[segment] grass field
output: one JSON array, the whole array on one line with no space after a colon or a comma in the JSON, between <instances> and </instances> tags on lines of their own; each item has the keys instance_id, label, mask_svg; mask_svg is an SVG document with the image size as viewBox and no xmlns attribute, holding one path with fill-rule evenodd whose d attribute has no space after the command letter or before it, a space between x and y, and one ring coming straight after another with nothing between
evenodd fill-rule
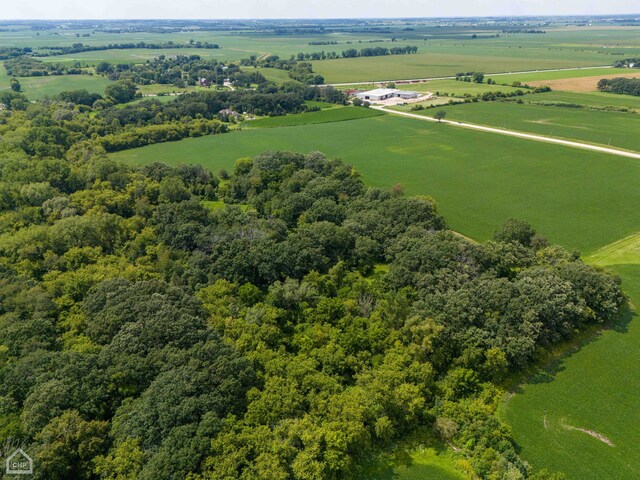
<instances>
[{"instance_id":1,"label":"grass field","mask_svg":"<svg viewBox=\"0 0 640 480\"><path fill-rule=\"evenodd\" d=\"M531 82L551 80L555 80L573 78L579 78L603 75L611 75L621 73L629 73L629 69L601 68L587 68L576 70L567 70L540 72L522 73L516 73L512 74L495 76L494 79L498 83L510 85L514 82L518 81L524 84Z\"/></svg>"},{"instance_id":2,"label":"grass field","mask_svg":"<svg viewBox=\"0 0 640 480\"><path fill-rule=\"evenodd\" d=\"M612 328L604 331L597 337L585 342L572 355L561 358L520 387L517 394L513 396L503 406L500 416L511 425L516 440L522 449L521 455L538 469L543 468L564 471L570 480L636 480L640 471L640 430L637 425L640 412L640 367L640 320L634 315ZM611 266L610 270L623 277L623 287L635 305L640 305L640 264ZM585 432L601 434L610 441L611 445Z\"/></svg>"},{"instance_id":3,"label":"grass field","mask_svg":"<svg viewBox=\"0 0 640 480\"><path fill-rule=\"evenodd\" d=\"M379 116L385 114L380 111L366 108L356 107L339 107L325 109L318 111L290 115L271 117L267 117L256 120L245 122L242 128L267 128L291 126L338 122Z\"/></svg>"},{"instance_id":4,"label":"grass field","mask_svg":"<svg viewBox=\"0 0 640 480\"><path fill-rule=\"evenodd\" d=\"M385 477L373 478L369 480L464 480L468 477L459 471L456 465L456 460L452 454L445 449L423 448L411 454L411 460L409 464L396 467L392 475Z\"/></svg>"},{"instance_id":5,"label":"grass field","mask_svg":"<svg viewBox=\"0 0 640 480\"><path fill-rule=\"evenodd\" d=\"M403 183L407 194L426 194L434 197L451 227L475 239L488 239L506 218L516 217L528 220L554 242L586 252L591 252L604 245L634 233L640 223L640 212L636 207L640 202L640 163L631 159L487 133L468 131L449 126L390 116L381 116L366 119L271 129L257 129L154 145L112 154L112 158L132 163L166 162L172 164L188 162L201 163L215 172L222 168L230 168L237 158L254 155L266 150L322 151L331 157L338 157L356 166L368 184L388 188L397 183Z\"/></svg>"},{"instance_id":6,"label":"grass field","mask_svg":"<svg viewBox=\"0 0 640 480\"><path fill-rule=\"evenodd\" d=\"M518 104L514 102L476 102L443 107L447 114L447 119L485 125L558 138L577 140L582 142L606 145L640 152L640 116L626 112L616 112L525 104ZM432 117L436 110L424 110L417 113ZM536 99L538 95L529 95L526 100ZM405 110L409 107L395 107Z\"/></svg>"},{"instance_id":7,"label":"grass field","mask_svg":"<svg viewBox=\"0 0 640 480\"><path fill-rule=\"evenodd\" d=\"M198 90L198 87L192 86L181 88L174 85L168 84L153 84L151 85L138 85L138 90L144 95L152 95L173 93L180 92L187 92L194 91Z\"/></svg>"},{"instance_id":8,"label":"grass field","mask_svg":"<svg viewBox=\"0 0 640 480\"><path fill-rule=\"evenodd\" d=\"M48 96L52 96L64 91L81 89L85 89L92 93L98 93L103 94L106 87L112 82L104 77L93 75L63 75L59 76L33 77L22 77L18 78L21 85L21 92L33 101Z\"/></svg>"},{"instance_id":9,"label":"grass field","mask_svg":"<svg viewBox=\"0 0 640 480\"><path fill-rule=\"evenodd\" d=\"M525 97L528 102L559 102L572 103L589 106L602 107L612 106L617 107L625 107L636 110L640 110L640 97L610 93L599 92L581 93L553 91L537 94L535 96Z\"/></svg>"}]
</instances>

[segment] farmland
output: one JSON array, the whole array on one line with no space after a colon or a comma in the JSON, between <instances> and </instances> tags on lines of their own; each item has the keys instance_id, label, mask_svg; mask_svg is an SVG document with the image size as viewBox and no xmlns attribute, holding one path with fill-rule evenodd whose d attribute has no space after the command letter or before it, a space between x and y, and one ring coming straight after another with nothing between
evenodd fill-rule
<instances>
[{"instance_id":1,"label":"farmland","mask_svg":"<svg viewBox=\"0 0 640 480\"><path fill-rule=\"evenodd\" d=\"M534 465L564 471L573 479L634 480L640 468L640 457L637 452L640 436L634 419L638 417L637 386L640 381L640 356L637 346L640 341L640 324L637 315L626 317L619 323L593 337L587 338L572 351L541 370L528 381L523 384L504 406L501 415L513 427L516 440L522 448L522 455ZM640 265L614 265L610 270L622 276L624 288L635 305L640 305ZM610 445L574 427L595 432L606 437L614 446Z\"/></svg>"},{"instance_id":2,"label":"farmland","mask_svg":"<svg viewBox=\"0 0 640 480\"><path fill-rule=\"evenodd\" d=\"M314 69L325 77L327 83L342 83L366 81L374 81L452 76L461 71L483 71L488 73L587 66L600 64L605 65L609 58L599 58L597 54L581 53L569 58L553 55L547 56L542 53L534 57L529 57L516 50L486 47L478 50L474 53L472 48L466 49L451 46L443 47L434 46L432 47L421 47L420 53L413 55L405 55L365 58L327 60L314 63Z\"/></svg>"},{"instance_id":3,"label":"farmland","mask_svg":"<svg viewBox=\"0 0 640 480\"><path fill-rule=\"evenodd\" d=\"M495 127L553 137L557 137L585 142L612 146L629 150L640 151L640 138L637 134L640 128L640 116L626 112L615 112L573 108L547 106L509 102L479 102L446 107L447 118L458 121L487 125ZM417 113L432 116L435 110L425 110ZM530 95L524 98L530 101L538 98L538 95ZM407 109L407 107L395 107L399 109Z\"/></svg>"},{"instance_id":4,"label":"farmland","mask_svg":"<svg viewBox=\"0 0 640 480\"><path fill-rule=\"evenodd\" d=\"M637 72L628 72L620 73L576 78L572 78L549 80L530 82L530 86L550 86L553 90L579 92L593 92L597 91L597 86L600 79L609 79L618 77L633 78L638 78L639 74Z\"/></svg>"},{"instance_id":5,"label":"farmland","mask_svg":"<svg viewBox=\"0 0 640 480\"><path fill-rule=\"evenodd\" d=\"M34 100L42 98L46 96L52 96L64 91L80 89L85 89L91 92L103 94L106 87L112 82L106 78L96 75L92 76L88 75L63 75L59 76L33 77L20 77L21 90L29 99Z\"/></svg>"},{"instance_id":6,"label":"farmland","mask_svg":"<svg viewBox=\"0 0 640 480\"><path fill-rule=\"evenodd\" d=\"M640 110L640 98L627 95L621 95L610 93L599 92L581 93L552 91L538 94L534 97L527 97L527 101L534 103L541 102L558 102L571 103L579 105L601 107L624 107L635 110Z\"/></svg>"},{"instance_id":7,"label":"farmland","mask_svg":"<svg viewBox=\"0 0 640 480\"><path fill-rule=\"evenodd\" d=\"M224 180L212 179L207 172L174 169L188 179L201 175L205 180L184 218L205 206L219 226L239 213L264 214L247 202L252 190L230 199L229 187L244 188L261 179L256 176L243 183L227 177L237 159L269 151L321 152L355 166L366 185L392 191L395 199L421 194L432 197L450 229L481 242L490 239L506 218L524 219L551 242L577 251L587 263L620 275L633 308L640 306L640 163L633 159L395 116L373 109L344 106L340 97L335 104L306 100L315 111L275 116L283 111L259 111L257 119L231 125L229 133L202 136L111 153L109 158L132 166L161 162L170 165L201 164ZM449 119L640 152L640 116L635 112L604 111L606 106L640 111L640 97L593 92L594 82L606 76L636 75L636 70L605 68L622 57L640 57L640 27L551 25L543 35L509 33L494 26L461 20L459 25L392 23L387 32L359 22L327 28L306 24L293 32L286 21L274 27L252 22L229 30L107 33L90 29L65 28L31 31L19 24L0 32L3 46L45 47L80 42L89 45L123 42L219 42L221 49L176 48L103 50L40 58L44 61L95 65L99 62L143 63L159 55L196 55L225 62L255 56L280 55L283 59L302 52L418 45L417 54L312 61L315 72L324 76L327 84L451 76L459 72L483 71L499 85L439 79L413 84L397 84L401 89L441 93L436 102L488 92L514 93L513 82L553 86L555 91L519 96L520 101L467 103L414 112L430 116L442 108ZM596 326L550 352L539 365L499 386L508 386L498 416L511 427L519 455L537 471L545 468L566 473L569 480L633 480L640 469L639 397L640 371L640 322L633 310L611 324ZM135 177L123 168L116 175L109 171L115 165L100 158L95 165L73 164L88 179L85 193L73 195L81 211L62 204L68 192L48 191L42 178L13 188L16 201L2 213L3 242L12 246L11 229L38 222L40 194L54 207L61 204L49 223L86 220L124 214L148 226L141 234L129 217L118 224L132 240L117 253L131 278L158 275L185 289L198 289L212 278L227 278L209 269L216 260L206 248L190 259L189 247L170 250L157 239L157 223L166 221L169 232L173 206L196 192L174 173L167 176L159 165L146 170L148 188L126 183ZM361 480L464 480L470 464L458 450L439 442L408 446L384 469ZM60 289L76 261L84 268L111 268L93 260L94 250L53 253L39 264L31 263L40 254L25 241L18 268L50 279L44 289ZM33 101L68 90L83 89L102 94L111 81L101 76L69 75L19 78L24 94ZM206 90L201 87L152 84L138 87L144 95L158 95L163 104L174 100L173 92ZM82 325L67 332L60 344L71 351L100 348L85 339ZM219 107L204 113L171 116L173 125L218 123ZM152 132L132 115L108 124L119 135ZM7 149L39 139L43 131L13 133ZM275 179L260 202L274 202L268 210L275 219L289 204L275 204ZM291 81L287 70L264 68L261 73L276 84ZM164 243L192 240L193 225L185 222L179 235L165 234ZM287 227L294 236L304 232L310 218L291 219ZM252 242L256 228L239 225L234 238ZM18 118L30 129L29 116L57 105L42 103ZM389 266L379 259L362 278L369 283L371 270L389 272ZM567 68L577 69L494 75L488 73ZM262 84L258 93L297 86ZM0 89L9 88L9 78L0 64ZM269 299L276 298L280 284L265 286ZM239 331L267 324L260 322L233 325ZM305 98L326 98L309 94L287 111L299 112ZM557 255L555 251L531 250L532 257ZM123 192L150 197L134 204ZM275 395L251 411L269 410ZM257 84L235 87L249 97ZM86 118L88 122L102 117L84 106ZM136 100L111 107L111 115L133 104ZM33 142L43 162L50 151ZM253 307L237 318L250 319L259 310ZM250 282L242 287L247 302L252 294ZM587 108L559 107L550 103L579 104ZM514 266L510 273L515 277L528 266ZM202 267L197 281L187 272ZM112 192L115 201L107 204L104 192ZM254 398L263 393L260 386L251 391ZM159 113L152 122L169 122ZM67 294L60 299L78 308ZM292 397L300 390L297 383L291 387ZM322 351L316 360L321 364L327 353ZM375 427L386 434L384 421ZM412 105L393 107L408 112ZM364 402L355 397L350 408ZM238 200L240 208L226 208Z\"/></svg>"},{"instance_id":8,"label":"farmland","mask_svg":"<svg viewBox=\"0 0 640 480\"><path fill-rule=\"evenodd\" d=\"M451 227L475 239L488 239L503 220L514 216L528 220L553 241L587 252L635 232L640 218L635 204L640 198L636 180L640 171L640 164L635 160L582 151L568 148L422 122L410 119L383 116L359 120L271 129L257 129L145 147L112 154L112 158L133 163L166 162L170 164L189 162L201 163L214 171L231 167L237 158L254 155L265 150L321 151L355 165L369 184L387 188L396 183L403 184L408 194L426 194L434 197ZM484 144L491 148L477 148Z\"/></svg>"},{"instance_id":9,"label":"farmland","mask_svg":"<svg viewBox=\"0 0 640 480\"><path fill-rule=\"evenodd\" d=\"M165 49L119 49L92 51L66 55L60 55L49 57L45 57L41 60L56 63L68 63L79 62L84 65L95 65L102 61L113 63L143 63L160 55L170 56L183 55L198 55L207 59L216 59L233 60L238 59L238 54L232 51L231 55L224 54L222 49L204 49L188 48L172 49L169 48Z\"/></svg>"},{"instance_id":10,"label":"farmland","mask_svg":"<svg viewBox=\"0 0 640 480\"><path fill-rule=\"evenodd\" d=\"M329 109L306 113L296 114L278 117L270 117L244 123L247 128L264 128L283 127L301 125L309 125L321 123L329 123L373 117L384 114L376 110L353 107L335 107Z\"/></svg>"}]
</instances>

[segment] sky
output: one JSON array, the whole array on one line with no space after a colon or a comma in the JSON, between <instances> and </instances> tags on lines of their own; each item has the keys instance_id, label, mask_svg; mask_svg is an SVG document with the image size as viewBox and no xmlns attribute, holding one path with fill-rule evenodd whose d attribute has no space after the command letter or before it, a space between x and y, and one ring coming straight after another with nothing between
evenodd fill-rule
<instances>
[{"instance_id":1,"label":"sky","mask_svg":"<svg viewBox=\"0 0 640 480\"><path fill-rule=\"evenodd\" d=\"M640 2L636 0L414 0L20 0L16 1L2 0L0 19L107 19L172 18L187 19L296 18L341 18L479 16L560 15L582 15L640 13Z\"/></svg>"}]
</instances>

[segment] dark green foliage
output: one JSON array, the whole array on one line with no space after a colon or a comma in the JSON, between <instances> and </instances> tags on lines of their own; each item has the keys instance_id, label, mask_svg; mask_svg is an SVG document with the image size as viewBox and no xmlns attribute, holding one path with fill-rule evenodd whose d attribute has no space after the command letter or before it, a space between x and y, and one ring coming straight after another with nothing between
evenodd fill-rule
<instances>
[{"instance_id":1,"label":"dark green foliage","mask_svg":"<svg viewBox=\"0 0 640 480\"><path fill-rule=\"evenodd\" d=\"M130 101L135 98L136 92L136 86L133 82L125 80L121 80L105 88L105 95L113 99L114 103L125 103Z\"/></svg>"},{"instance_id":2,"label":"dark green foliage","mask_svg":"<svg viewBox=\"0 0 640 480\"><path fill-rule=\"evenodd\" d=\"M599 80L597 87L599 91L631 95L636 96L640 96L640 78L624 78L603 79Z\"/></svg>"},{"instance_id":3,"label":"dark green foliage","mask_svg":"<svg viewBox=\"0 0 640 480\"><path fill-rule=\"evenodd\" d=\"M23 127L24 148L10 152L0 165L0 442L15 436L35 455L38 479L118 479L356 479L409 437L434 435L460 450L480 478L520 478L529 475L508 430L494 414L501 391L495 386L580 329L616 319L624 300L617 280L556 247L550 247L527 223L509 220L490 243L478 244L448 230L432 199L366 188L354 168L316 153L271 152L238 161L223 183L201 167L152 164L135 169L111 162L99 147L57 124L50 112L36 105L10 119ZM171 107L210 110L221 97L206 94L187 97ZM99 118L130 124L141 109L131 107L122 116L106 111ZM66 158L28 157L26 149L62 149ZM290 96L300 99L306 90L288 84Z\"/></svg>"}]
</instances>

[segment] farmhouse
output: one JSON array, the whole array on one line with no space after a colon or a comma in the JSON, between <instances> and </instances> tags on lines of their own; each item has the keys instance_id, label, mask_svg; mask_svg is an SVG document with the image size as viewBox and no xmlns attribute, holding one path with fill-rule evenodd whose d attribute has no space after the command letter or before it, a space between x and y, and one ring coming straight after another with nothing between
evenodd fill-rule
<instances>
[{"instance_id":1,"label":"farmhouse","mask_svg":"<svg viewBox=\"0 0 640 480\"><path fill-rule=\"evenodd\" d=\"M411 99L420 97L421 94L419 92L407 91L397 89L383 88L357 93L354 95L362 100L376 101L380 101L395 97L405 99Z\"/></svg>"}]
</instances>

